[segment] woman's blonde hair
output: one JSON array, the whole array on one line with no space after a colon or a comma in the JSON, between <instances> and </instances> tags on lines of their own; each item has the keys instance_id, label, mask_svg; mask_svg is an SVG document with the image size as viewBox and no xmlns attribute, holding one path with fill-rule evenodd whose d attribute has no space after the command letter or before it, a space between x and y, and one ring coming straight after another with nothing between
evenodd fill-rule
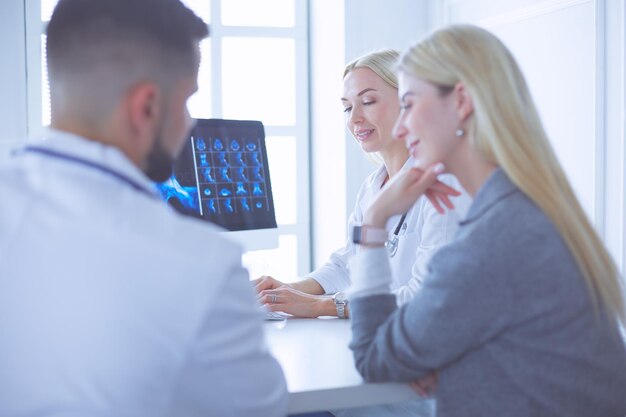
<instances>
[{"instance_id":1,"label":"woman's blonde hair","mask_svg":"<svg viewBox=\"0 0 626 417\"><path fill-rule=\"evenodd\" d=\"M400 55L399 51L391 49L383 49L374 51L357 58L346 65L344 69L343 78L344 78L352 71L357 68L368 68L374 72L384 81L393 88L398 89L398 81L395 69L398 59Z\"/></svg>"},{"instance_id":2,"label":"woman's blonde hair","mask_svg":"<svg viewBox=\"0 0 626 417\"><path fill-rule=\"evenodd\" d=\"M391 49L383 49L371 52L357 58L346 65L343 74L343 79L356 68L368 68L378 75L384 82L395 89L398 89L398 80L395 70L400 55L399 51ZM382 158L377 152L373 154L366 154L367 158L377 164L383 163Z\"/></svg>"},{"instance_id":3,"label":"woman's blonde hair","mask_svg":"<svg viewBox=\"0 0 626 417\"><path fill-rule=\"evenodd\" d=\"M471 134L472 145L479 150L485 159L500 166L517 186L546 213L555 225L575 258L585 278L594 305L601 305L618 317L622 324L626 324L623 295L618 271L611 257L583 211L555 155L545 132L523 76L514 58L502 42L486 30L470 25L453 25L437 31L404 53L399 62L399 71L434 84L442 89L453 87L460 82L465 86L472 99L474 111L467 127Z\"/></svg>"}]
</instances>

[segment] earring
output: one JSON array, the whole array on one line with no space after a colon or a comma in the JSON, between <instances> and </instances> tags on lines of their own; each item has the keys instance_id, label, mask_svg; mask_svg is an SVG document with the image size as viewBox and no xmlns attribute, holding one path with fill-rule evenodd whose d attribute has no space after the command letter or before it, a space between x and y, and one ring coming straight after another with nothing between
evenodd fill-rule
<instances>
[{"instance_id":1,"label":"earring","mask_svg":"<svg viewBox=\"0 0 626 417\"><path fill-rule=\"evenodd\" d=\"M459 128L459 129L456 130L455 134L457 137L461 137L465 135L465 131L464 130Z\"/></svg>"}]
</instances>

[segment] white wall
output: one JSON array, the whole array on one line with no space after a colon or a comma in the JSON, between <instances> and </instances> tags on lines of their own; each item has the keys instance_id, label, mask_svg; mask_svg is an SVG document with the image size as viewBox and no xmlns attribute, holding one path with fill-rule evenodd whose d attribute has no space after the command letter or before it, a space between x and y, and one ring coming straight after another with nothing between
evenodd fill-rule
<instances>
[{"instance_id":1,"label":"white wall","mask_svg":"<svg viewBox=\"0 0 626 417\"><path fill-rule=\"evenodd\" d=\"M27 134L27 109L25 32L24 17L24 3L20 0L3 0L0 4L0 52L2 56L0 63L0 163L8 157L8 151L26 138Z\"/></svg>"},{"instance_id":2,"label":"white wall","mask_svg":"<svg viewBox=\"0 0 626 417\"><path fill-rule=\"evenodd\" d=\"M403 50L423 36L429 28L431 11L427 0L311 0L310 22L311 32L311 96L313 101L311 118L312 136L311 160L313 184L312 209L313 267L321 265L333 250L344 244L346 237L346 220L354 206L356 194L363 179L376 168L365 156L345 127L339 99L342 91L342 75L344 64L367 52L382 48L395 48Z\"/></svg>"},{"instance_id":3,"label":"white wall","mask_svg":"<svg viewBox=\"0 0 626 417\"><path fill-rule=\"evenodd\" d=\"M312 263L314 267L321 265L332 251L343 244L345 238L346 194L346 176L345 165L346 151L343 120L339 99L341 95L342 82L341 77L345 59L344 41L345 37L344 2L336 0L310 0L309 20L310 30L310 119L311 133L310 160L312 185L311 208Z\"/></svg>"},{"instance_id":4,"label":"white wall","mask_svg":"<svg viewBox=\"0 0 626 417\"><path fill-rule=\"evenodd\" d=\"M440 8L435 14L441 24L449 22L470 22L483 26L498 35L512 51L526 76L530 89L556 153L582 204L622 270L625 266L624 230L624 164L626 160L624 150L624 5L622 0L502 0L497 2L488 0L444 0L436 3Z\"/></svg>"},{"instance_id":5,"label":"white wall","mask_svg":"<svg viewBox=\"0 0 626 417\"><path fill-rule=\"evenodd\" d=\"M611 0L606 2L603 25L598 28L604 39L604 56L600 63L600 77L603 82L604 113L603 128L600 132L604 138L604 213L604 240L621 268L622 276L626 276L626 154L624 122L626 97L625 68L625 60L626 40L625 42L626 6L622 0Z\"/></svg>"}]
</instances>

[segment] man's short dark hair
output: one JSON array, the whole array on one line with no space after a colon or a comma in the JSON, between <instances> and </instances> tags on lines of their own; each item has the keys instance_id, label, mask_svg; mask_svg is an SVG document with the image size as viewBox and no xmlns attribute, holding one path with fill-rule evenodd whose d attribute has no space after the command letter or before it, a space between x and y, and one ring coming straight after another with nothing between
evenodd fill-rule
<instances>
[{"instance_id":1,"label":"man's short dark hair","mask_svg":"<svg viewBox=\"0 0 626 417\"><path fill-rule=\"evenodd\" d=\"M127 87L138 80L147 78L161 83L181 74L191 74L197 69L198 59L197 49L199 41L208 36L208 26L179 0L60 0L55 8L47 28L47 58L53 99L55 88L69 90L102 84L118 89ZM80 83L81 87L74 88L73 83Z\"/></svg>"}]
</instances>

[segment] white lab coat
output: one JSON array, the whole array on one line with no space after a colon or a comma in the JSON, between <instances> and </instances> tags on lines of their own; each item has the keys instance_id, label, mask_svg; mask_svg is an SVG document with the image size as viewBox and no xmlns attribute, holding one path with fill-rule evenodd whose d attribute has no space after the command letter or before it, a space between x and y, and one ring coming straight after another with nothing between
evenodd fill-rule
<instances>
[{"instance_id":1,"label":"white lab coat","mask_svg":"<svg viewBox=\"0 0 626 417\"><path fill-rule=\"evenodd\" d=\"M411 300L420 288L422 280L427 274L427 264L434 253L442 246L452 241L458 227L458 223L464 216L472 201L453 175L442 175L441 180L464 194L451 199L455 205L455 210L448 211L443 215L439 214L425 197L420 197L407 213L405 220L398 235L398 246L397 253L389 259L393 275L392 290L396 295L399 306ZM317 281L327 294L346 290L350 285L349 262L358 249L349 236L344 246L333 253L325 264L307 275ZM355 207L349 218L348 230L349 234L354 226L362 223L364 213L378 194L387 175L384 164L365 179L358 192ZM393 216L386 226L391 238L402 216ZM414 160L410 157L402 169L406 169L412 166Z\"/></svg>"},{"instance_id":2,"label":"white lab coat","mask_svg":"<svg viewBox=\"0 0 626 417\"><path fill-rule=\"evenodd\" d=\"M109 416L279 416L287 414L287 393L282 370L266 349L261 320L247 272L241 265L241 249L206 223L179 215L151 195L153 185L119 150L64 133L51 131L46 140L36 146L97 163L123 176L148 191L143 194L110 173L74 162L31 152L17 155L0 168L0 389L0 415Z\"/></svg>"}]
</instances>

